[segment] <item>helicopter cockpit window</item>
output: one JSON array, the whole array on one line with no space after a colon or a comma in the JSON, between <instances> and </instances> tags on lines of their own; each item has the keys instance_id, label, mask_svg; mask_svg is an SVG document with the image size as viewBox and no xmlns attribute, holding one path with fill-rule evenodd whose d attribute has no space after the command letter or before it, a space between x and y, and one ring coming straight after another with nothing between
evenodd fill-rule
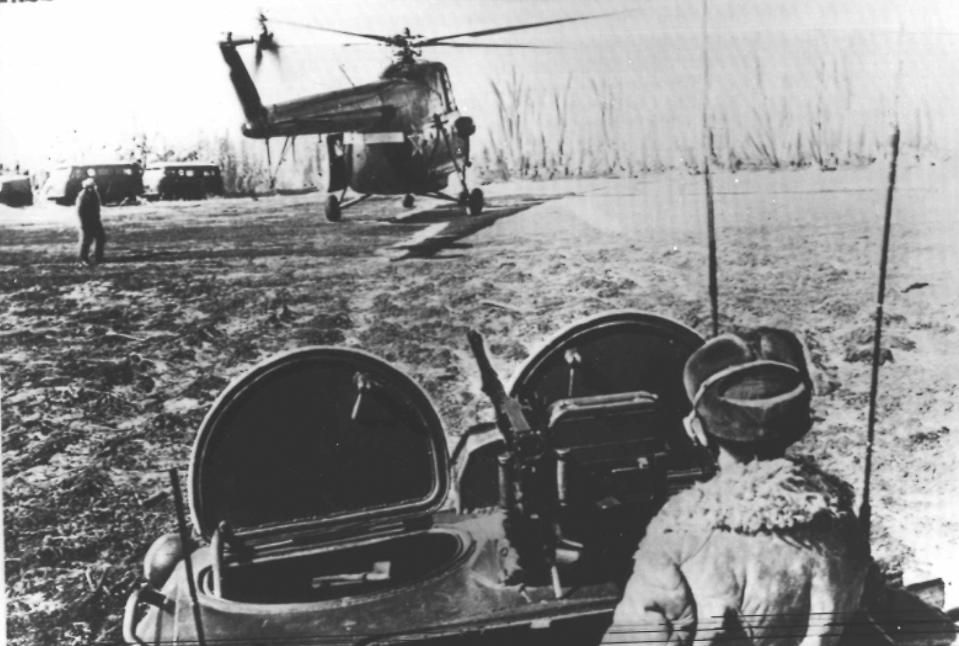
<instances>
[{"instance_id":1,"label":"helicopter cockpit window","mask_svg":"<svg viewBox=\"0 0 959 646\"><path fill-rule=\"evenodd\" d=\"M450 80L448 75L442 72L441 76L444 95L447 107L449 111L455 111L457 109L453 95Z\"/></svg>"},{"instance_id":2,"label":"helicopter cockpit window","mask_svg":"<svg viewBox=\"0 0 959 646\"><path fill-rule=\"evenodd\" d=\"M446 80L444 75L441 70L437 69L431 71L428 76L430 91L430 112L436 114L440 114L449 111L449 105L447 89L444 82Z\"/></svg>"}]
</instances>

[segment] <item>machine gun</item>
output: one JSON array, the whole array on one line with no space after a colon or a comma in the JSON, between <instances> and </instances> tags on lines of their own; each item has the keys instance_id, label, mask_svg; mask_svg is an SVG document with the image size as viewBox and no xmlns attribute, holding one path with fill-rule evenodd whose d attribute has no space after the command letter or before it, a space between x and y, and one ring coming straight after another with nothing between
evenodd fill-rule
<instances>
[{"instance_id":1,"label":"machine gun","mask_svg":"<svg viewBox=\"0 0 959 646\"><path fill-rule=\"evenodd\" d=\"M564 455L552 449L543 430L530 425L520 402L507 394L496 372L490 363L481 334L474 329L467 332L468 341L480 370L482 391L488 396L495 410L496 422L505 442L505 449L498 457L499 506L506 512L505 531L519 557L520 575L527 583L549 576L557 599L563 595L558 565L575 563L581 555L583 545L563 537L560 520L566 489Z\"/></svg>"},{"instance_id":2,"label":"machine gun","mask_svg":"<svg viewBox=\"0 0 959 646\"><path fill-rule=\"evenodd\" d=\"M542 439L542 434L531 428L523 412L520 402L508 396L495 370L488 359L483 338L479 332L471 329L467 333L467 338L479 368L481 379L481 389L490 399L494 407L497 425L503 435L509 451L517 451L522 443L534 444Z\"/></svg>"}]
</instances>

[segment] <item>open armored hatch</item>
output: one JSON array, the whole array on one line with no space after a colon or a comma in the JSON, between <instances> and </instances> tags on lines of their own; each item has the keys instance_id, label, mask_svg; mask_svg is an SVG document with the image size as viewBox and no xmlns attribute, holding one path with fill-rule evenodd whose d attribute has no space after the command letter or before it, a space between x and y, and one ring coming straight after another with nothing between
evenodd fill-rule
<instances>
[{"instance_id":1,"label":"open armored hatch","mask_svg":"<svg viewBox=\"0 0 959 646\"><path fill-rule=\"evenodd\" d=\"M452 534L414 531L430 526L429 516L440 508L448 492L448 460L443 426L428 396L404 374L372 355L342 348L314 347L283 354L253 369L223 393L203 422L195 444L191 468L190 493L194 524L210 542L214 557L208 581L211 593L229 599L279 602L318 598L366 574L370 589L388 581L396 583L435 571L464 552L464 542ZM361 538L369 542L348 552L328 550L329 546ZM356 570L355 563L390 563L391 572ZM292 570L310 570L309 581L293 575Z\"/></svg>"},{"instance_id":2,"label":"open armored hatch","mask_svg":"<svg viewBox=\"0 0 959 646\"><path fill-rule=\"evenodd\" d=\"M267 603L298 602L394 589L450 570L474 549L474 537L437 518L451 486L445 430L429 397L406 375L373 355L341 348L313 347L284 354L254 368L224 391L203 421L195 443L190 474L190 494L194 525L210 543L211 566L200 573L201 588L218 598ZM515 379L510 393L521 401L532 423L547 430L553 448L566 451L581 468L570 482L564 522L578 542L596 540L581 529L596 526L598 516L616 516L603 507L621 507L621 515L641 512L648 517L665 496L667 483L683 485L710 472L703 456L687 443L680 422L688 407L681 383L682 364L703 340L688 328L663 318L637 312L611 312L566 329L528 360ZM462 441L457 450L456 499L472 509L497 505L496 457L502 452L502 435L495 431ZM632 550L643 528L635 527L624 539L624 549Z\"/></svg>"}]
</instances>

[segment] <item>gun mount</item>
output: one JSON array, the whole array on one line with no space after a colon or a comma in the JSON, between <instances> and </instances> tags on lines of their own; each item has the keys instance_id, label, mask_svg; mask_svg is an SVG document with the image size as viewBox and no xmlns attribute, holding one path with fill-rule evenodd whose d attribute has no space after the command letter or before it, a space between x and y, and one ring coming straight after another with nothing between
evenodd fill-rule
<instances>
[{"instance_id":1,"label":"gun mount","mask_svg":"<svg viewBox=\"0 0 959 646\"><path fill-rule=\"evenodd\" d=\"M598 576L618 583L630 570L630 560L647 523L671 493L713 473L712 457L688 440L680 424L689 407L680 381L685 360L703 341L689 329L660 317L629 311L608 313L573 326L557 336L525 364L507 393L490 365L477 333L469 333L470 345L479 366L483 390L490 398L496 412L497 428L480 427L463 437L454 452L457 500L460 510L495 507L506 512L505 533L518 557L519 568L512 579L552 586L557 597L566 583L574 586Z\"/></svg>"}]
</instances>

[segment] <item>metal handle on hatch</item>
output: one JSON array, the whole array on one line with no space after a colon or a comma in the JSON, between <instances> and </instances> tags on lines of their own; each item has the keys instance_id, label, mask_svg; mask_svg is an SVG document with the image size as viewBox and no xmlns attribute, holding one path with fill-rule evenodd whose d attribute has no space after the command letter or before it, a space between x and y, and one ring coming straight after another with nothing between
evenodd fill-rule
<instances>
[{"instance_id":1,"label":"metal handle on hatch","mask_svg":"<svg viewBox=\"0 0 959 646\"><path fill-rule=\"evenodd\" d=\"M126 603L122 628L122 635L125 642L129 644L146 644L135 633L135 628L141 618L139 611L141 604L153 605L163 611L171 612L173 607L171 600L147 583L142 585L132 592Z\"/></svg>"},{"instance_id":2,"label":"metal handle on hatch","mask_svg":"<svg viewBox=\"0 0 959 646\"><path fill-rule=\"evenodd\" d=\"M134 631L135 627L140 619L138 611L140 604L140 596L143 585L132 592L126 603L122 628L122 634L124 642L130 644L138 644L143 643L136 635Z\"/></svg>"}]
</instances>

